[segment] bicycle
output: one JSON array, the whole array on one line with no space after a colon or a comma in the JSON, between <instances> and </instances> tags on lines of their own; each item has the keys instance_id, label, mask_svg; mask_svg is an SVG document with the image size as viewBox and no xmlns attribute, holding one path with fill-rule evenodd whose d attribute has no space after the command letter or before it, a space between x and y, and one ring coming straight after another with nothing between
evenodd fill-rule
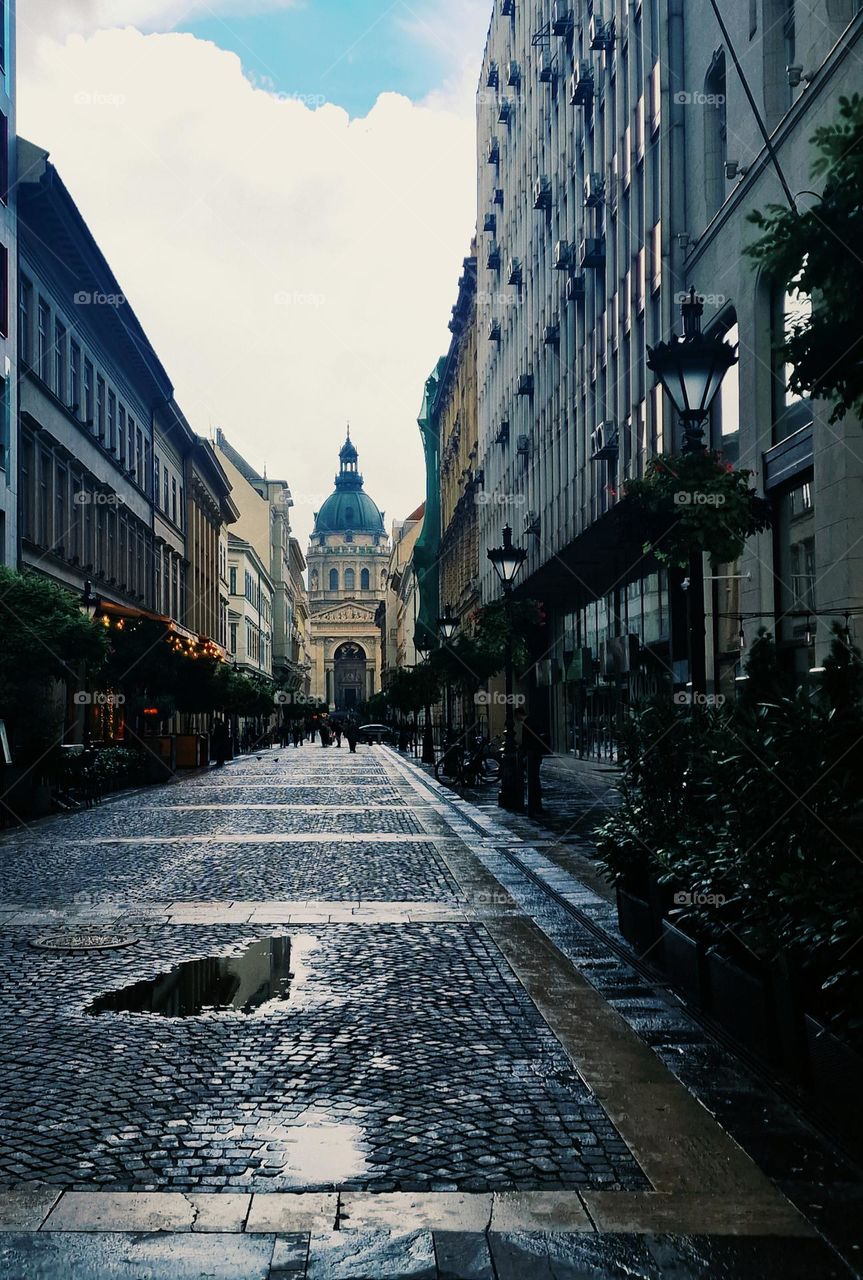
<instances>
[{"instance_id":1,"label":"bicycle","mask_svg":"<svg viewBox=\"0 0 863 1280\"><path fill-rule=\"evenodd\" d=\"M469 745L460 740L442 753L435 765L435 778L443 784L453 784L469 787L475 787L494 782L499 778L501 770L500 753L498 749L479 735L475 735Z\"/></svg>"}]
</instances>

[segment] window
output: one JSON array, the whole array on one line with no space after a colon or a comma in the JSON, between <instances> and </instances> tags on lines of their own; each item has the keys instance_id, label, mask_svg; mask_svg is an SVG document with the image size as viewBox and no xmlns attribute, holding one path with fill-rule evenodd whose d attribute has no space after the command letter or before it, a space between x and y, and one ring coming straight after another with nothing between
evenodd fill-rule
<instances>
[{"instance_id":1,"label":"window","mask_svg":"<svg viewBox=\"0 0 863 1280\"><path fill-rule=\"evenodd\" d=\"M80 416L81 404L81 390L82 356L80 345L72 341L70 351L70 407L76 416Z\"/></svg>"},{"instance_id":2,"label":"window","mask_svg":"<svg viewBox=\"0 0 863 1280\"><path fill-rule=\"evenodd\" d=\"M9 259L8 250L4 245L0 245L0 333L3 337L7 337L9 332L9 284L8 271Z\"/></svg>"},{"instance_id":3,"label":"window","mask_svg":"<svg viewBox=\"0 0 863 1280\"><path fill-rule=\"evenodd\" d=\"M339 576L337 568L332 568L329 573L329 589L336 592L339 588Z\"/></svg>"},{"instance_id":4,"label":"window","mask_svg":"<svg viewBox=\"0 0 863 1280\"><path fill-rule=\"evenodd\" d=\"M59 320L55 320L54 339L54 354L53 389L58 398L65 402L66 390L66 346L67 336L65 328Z\"/></svg>"},{"instance_id":5,"label":"window","mask_svg":"<svg viewBox=\"0 0 863 1280\"><path fill-rule=\"evenodd\" d=\"M8 120L5 114L0 113L0 200L4 205L8 204L9 186L9 131ZM0 15L0 21L2 21L2 15Z\"/></svg>"},{"instance_id":6,"label":"window","mask_svg":"<svg viewBox=\"0 0 863 1280\"><path fill-rule=\"evenodd\" d=\"M104 442L105 431L106 384L102 377L98 375L97 380L96 409L96 427L99 440Z\"/></svg>"},{"instance_id":7,"label":"window","mask_svg":"<svg viewBox=\"0 0 863 1280\"><path fill-rule=\"evenodd\" d=\"M715 56L705 79L704 122L705 189L709 215L718 209L725 199L725 167L727 159L726 67L724 51Z\"/></svg>"},{"instance_id":8,"label":"window","mask_svg":"<svg viewBox=\"0 0 863 1280\"><path fill-rule=\"evenodd\" d=\"M370 590L370 573L368 568L363 568L361 571L360 580L361 590L366 591Z\"/></svg>"},{"instance_id":9,"label":"window","mask_svg":"<svg viewBox=\"0 0 863 1280\"><path fill-rule=\"evenodd\" d=\"M344 576L344 584L345 590L355 590L355 573L354 569L349 567L345 569Z\"/></svg>"},{"instance_id":10,"label":"window","mask_svg":"<svg viewBox=\"0 0 863 1280\"><path fill-rule=\"evenodd\" d=\"M18 299L19 305L19 352L22 363L28 365L32 364L32 317L33 289L29 281L22 277L19 281Z\"/></svg>"},{"instance_id":11,"label":"window","mask_svg":"<svg viewBox=\"0 0 863 1280\"><path fill-rule=\"evenodd\" d=\"M93 427L94 423L94 403L93 398L94 376L94 369L92 364L89 360L85 360L84 367L84 406L85 420L88 426Z\"/></svg>"},{"instance_id":12,"label":"window","mask_svg":"<svg viewBox=\"0 0 863 1280\"><path fill-rule=\"evenodd\" d=\"M37 336L37 369L40 378L47 384L51 376L50 351L50 311L46 302L40 301L38 309Z\"/></svg>"},{"instance_id":13,"label":"window","mask_svg":"<svg viewBox=\"0 0 863 1280\"><path fill-rule=\"evenodd\" d=\"M784 362L780 354L774 370L774 443L781 441L796 431L813 424L813 415L810 398L794 392L789 385L794 368ZM811 300L808 296L793 288L787 291L780 287L774 289L772 301L772 345L774 350L780 347L784 339L791 334L797 325L806 319L811 310Z\"/></svg>"}]
</instances>

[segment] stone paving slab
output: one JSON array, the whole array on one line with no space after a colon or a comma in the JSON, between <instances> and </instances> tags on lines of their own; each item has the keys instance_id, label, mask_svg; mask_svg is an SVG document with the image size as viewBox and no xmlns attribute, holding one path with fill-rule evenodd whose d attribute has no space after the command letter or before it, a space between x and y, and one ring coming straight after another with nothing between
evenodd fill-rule
<instances>
[{"instance_id":1,"label":"stone paving slab","mask_svg":"<svg viewBox=\"0 0 863 1280\"><path fill-rule=\"evenodd\" d=\"M61 1195L59 1189L35 1187L21 1187L0 1190L0 1231L38 1230Z\"/></svg>"},{"instance_id":2,"label":"stone paving slab","mask_svg":"<svg viewBox=\"0 0 863 1280\"><path fill-rule=\"evenodd\" d=\"M204 1280L269 1280L275 1241L271 1238L232 1234L223 1235L86 1233L40 1233L0 1235L0 1279L5 1280Z\"/></svg>"},{"instance_id":3,"label":"stone paving slab","mask_svg":"<svg viewBox=\"0 0 863 1280\"><path fill-rule=\"evenodd\" d=\"M334 1228L338 1210L339 1198L336 1193L325 1194L309 1193L255 1193L245 1228L249 1233L284 1232L324 1232Z\"/></svg>"}]
</instances>

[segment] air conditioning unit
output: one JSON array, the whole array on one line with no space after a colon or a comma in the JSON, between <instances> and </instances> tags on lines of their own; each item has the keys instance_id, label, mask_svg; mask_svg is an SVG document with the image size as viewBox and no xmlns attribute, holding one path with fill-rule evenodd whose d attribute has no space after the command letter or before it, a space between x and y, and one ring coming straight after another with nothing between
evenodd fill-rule
<instances>
[{"instance_id":1,"label":"air conditioning unit","mask_svg":"<svg viewBox=\"0 0 863 1280\"><path fill-rule=\"evenodd\" d=\"M585 296L585 283L584 276L580 274L576 274L569 277L566 283L565 295L567 303L583 300Z\"/></svg>"},{"instance_id":2,"label":"air conditioning unit","mask_svg":"<svg viewBox=\"0 0 863 1280\"><path fill-rule=\"evenodd\" d=\"M551 31L553 35L561 37L568 37L574 31L574 17L572 9L566 0L556 0L552 7L551 26Z\"/></svg>"},{"instance_id":3,"label":"air conditioning unit","mask_svg":"<svg viewBox=\"0 0 863 1280\"><path fill-rule=\"evenodd\" d=\"M487 77L487 86L491 88L497 88L499 84L499 71L497 63L492 61L489 65Z\"/></svg>"},{"instance_id":4,"label":"air conditioning unit","mask_svg":"<svg viewBox=\"0 0 863 1280\"><path fill-rule=\"evenodd\" d=\"M541 83L553 83L556 78L556 69L555 64L556 60L547 49L541 49L539 56L539 64L538 77Z\"/></svg>"},{"instance_id":5,"label":"air conditioning unit","mask_svg":"<svg viewBox=\"0 0 863 1280\"><path fill-rule=\"evenodd\" d=\"M493 234L496 232L496 215L492 213L487 213L484 218L483 229L484 232L489 232Z\"/></svg>"},{"instance_id":6,"label":"air conditioning unit","mask_svg":"<svg viewBox=\"0 0 863 1280\"><path fill-rule=\"evenodd\" d=\"M517 438L516 445L517 453L522 456L527 456L530 452L530 437L526 434L520 434Z\"/></svg>"},{"instance_id":7,"label":"air conditioning unit","mask_svg":"<svg viewBox=\"0 0 863 1280\"><path fill-rule=\"evenodd\" d=\"M591 172L586 175L584 186L584 204L591 209L599 206L605 201L605 182L603 176L597 172Z\"/></svg>"},{"instance_id":8,"label":"air conditioning unit","mask_svg":"<svg viewBox=\"0 0 863 1280\"><path fill-rule=\"evenodd\" d=\"M544 326L543 335L543 343L547 346L556 346L559 344L560 332L558 323Z\"/></svg>"},{"instance_id":9,"label":"air conditioning unit","mask_svg":"<svg viewBox=\"0 0 863 1280\"><path fill-rule=\"evenodd\" d=\"M579 255L579 262L581 269L599 269L605 265L605 242L604 237L585 238L581 243Z\"/></svg>"},{"instance_id":10,"label":"air conditioning unit","mask_svg":"<svg viewBox=\"0 0 863 1280\"><path fill-rule=\"evenodd\" d=\"M570 269L572 258L570 242L564 240L560 240L555 243L554 250L554 266L556 270L566 270Z\"/></svg>"},{"instance_id":11,"label":"air conditioning unit","mask_svg":"<svg viewBox=\"0 0 863 1280\"><path fill-rule=\"evenodd\" d=\"M507 82L510 87L518 87L521 81L521 71L520 64L515 60L509 60L507 70Z\"/></svg>"},{"instance_id":12,"label":"air conditioning unit","mask_svg":"<svg viewBox=\"0 0 863 1280\"><path fill-rule=\"evenodd\" d=\"M501 100L499 107L498 121L503 124L509 124L512 116L512 102L505 98Z\"/></svg>"},{"instance_id":13,"label":"air conditioning unit","mask_svg":"<svg viewBox=\"0 0 863 1280\"><path fill-rule=\"evenodd\" d=\"M576 64L576 68L570 79L570 104L576 106L589 106L592 102L594 90L594 74L591 62L585 59L580 59Z\"/></svg>"},{"instance_id":14,"label":"air conditioning unit","mask_svg":"<svg viewBox=\"0 0 863 1280\"><path fill-rule=\"evenodd\" d=\"M500 160L500 151L499 142L496 137L491 137L488 142L487 147L487 162L490 164L498 164Z\"/></svg>"},{"instance_id":15,"label":"air conditioning unit","mask_svg":"<svg viewBox=\"0 0 863 1280\"><path fill-rule=\"evenodd\" d=\"M534 389L534 382L533 375L528 373L519 376L517 384L517 394L520 396L532 396Z\"/></svg>"},{"instance_id":16,"label":"air conditioning unit","mask_svg":"<svg viewBox=\"0 0 863 1280\"><path fill-rule=\"evenodd\" d=\"M508 420L501 420L499 424L496 439L496 443L501 444L505 444L509 442L510 436L510 424Z\"/></svg>"},{"instance_id":17,"label":"air conditioning unit","mask_svg":"<svg viewBox=\"0 0 863 1280\"><path fill-rule=\"evenodd\" d=\"M492 242L488 247L486 263L488 270L500 271L501 259L500 250L496 243Z\"/></svg>"},{"instance_id":18,"label":"air conditioning unit","mask_svg":"<svg viewBox=\"0 0 863 1280\"><path fill-rule=\"evenodd\" d=\"M499 319L491 318L488 324L487 335L488 341L499 342L501 339L501 327Z\"/></svg>"},{"instance_id":19,"label":"air conditioning unit","mask_svg":"<svg viewBox=\"0 0 863 1280\"><path fill-rule=\"evenodd\" d=\"M504 203L504 191L500 187L494 190L493 203L497 206L502 208Z\"/></svg>"},{"instance_id":20,"label":"air conditioning unit","mask_svg":"<svg viewBox=\"0 0 863 1280\"><path fill-rule=\"evenodd\" d=\"M507 284L520 286L522 282L522 268L520 258L513 257L508 260L507 273Z\"/></svg>"},{"instance_id":21,"label":"air conditioning unit","mask_svg":"<svg viewBox=\"0 0 863 1280\"><path fill-rule=\"evenodd\" d=\"M542 210L550 208L552 200L551 180L545 175L539 177L535 180L533 192L533 205L534 209Z\"/></svg>"},{"instance_id":22,"label":"air conditioning unit","mask_svg":"<svg viewBox=\"0 0 863 1280\"><path fill-rule=\"evenodd\" d=\"M609 420L599 424L591 434L590 447L590 461L613 461L617 459L619 451L617 424L613 421Z\"/></svg>"},{"instance_id":23,"label":"air conditioning unit","mask_svg":"<svg viewBox=\"0 0 863 1280\"><path fill-rule=\"evenodd\" d=\"M614 18L605 21L597 15L593 15L590 20L589 27L589 42L591 50L609 52L613 48L614 40Z\"/></svg>"},{"instance_id":24,"label":"air conditioning unit","mask_svg":"<svg viewBox=\"0 0 863 1280\"><path fill-rule=\"evenodd\" d=\"M541 516L533 511L529 510L525 512L523 519L523 532L539 538L541 535Z\"/></svg>"}]
</instances>

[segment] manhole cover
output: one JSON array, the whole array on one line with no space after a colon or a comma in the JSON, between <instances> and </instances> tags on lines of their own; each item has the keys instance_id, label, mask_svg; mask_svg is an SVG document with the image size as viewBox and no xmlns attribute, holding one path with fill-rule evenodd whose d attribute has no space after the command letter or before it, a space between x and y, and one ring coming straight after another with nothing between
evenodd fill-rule
<instances>
[{"instance_id":1,"label":"manhole cover","mask_svg":"<svg viewBox=\"0 0 863 1280\"><path fill-rule=\"evenodd\" d=\"M45 935L32 940L32 945L37 948L58 951L92 951L121 948L135 943L138 939L130 934L119 934L85 928L73 931L61 932Z\"/></svg>"}]
</instances>

